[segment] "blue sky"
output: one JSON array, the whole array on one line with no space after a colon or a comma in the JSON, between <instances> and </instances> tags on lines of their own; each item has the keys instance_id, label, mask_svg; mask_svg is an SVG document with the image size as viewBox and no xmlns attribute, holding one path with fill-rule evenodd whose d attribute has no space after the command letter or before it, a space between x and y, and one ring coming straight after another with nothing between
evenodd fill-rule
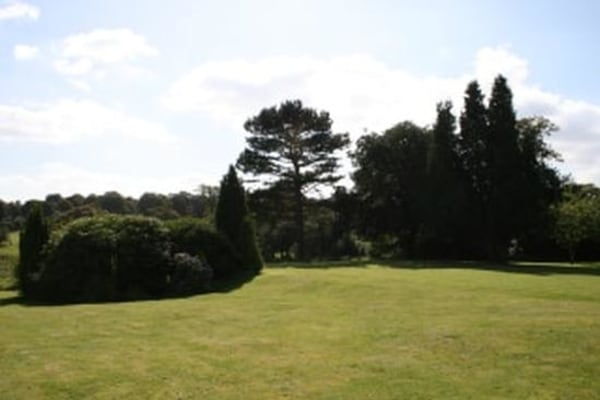
<instances>
[{"instance_id":1,"label":"blue sky","mask_svg":"<svg viewBox=\"0 0 600 400\"><path fill-rule=\"evenodd\" d=\"M595 161L600 151L600 44L596 18L600 13L600 3L593 1L323 1L230 1L51 1L0 1L0 198L5 200L43 198L47 193L102 193L112 189L135 197L146 191L168 192L191 191L200 184L215 184L244 147L243 121L263 108L290 98L301 98L307 105L332 112L335 130L348 131L354 139L366 131L379 131L407 118L421 124L432 124L436 101L452 99L458 114L467 81L477 78L487 91L495 74L505 73L514 92L518 116L547 115L562 129L551 137L551 143L565 157L560 168L579 181L600 183L600 165Z\"/></svg>"}]
</instances>

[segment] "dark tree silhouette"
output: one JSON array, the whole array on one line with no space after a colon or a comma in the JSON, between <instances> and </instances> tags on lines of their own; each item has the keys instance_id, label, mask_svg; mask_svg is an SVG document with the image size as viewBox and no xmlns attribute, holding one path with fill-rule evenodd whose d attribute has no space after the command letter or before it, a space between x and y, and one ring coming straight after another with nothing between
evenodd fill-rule
<instances>
[{"instance_id":1,"label":"dark tree silhouette","mask_svg":"<svg viewBox=\"0 0 600 400\"><path fill-rule=\"evenodd\" d=\"M32 291L32 274L39 271L42 258L42 249L47 242L49 237L49 229L44 217L41 203L35 203L32 207L26 220L24 228L20 234L19 248L20 252L20 259L17 271L17 275L19 286L21 293L24 297L30 296Z\"/></svg>"},{"instance_id":2,"label":"dark tree silhouette","mask_svg":"<svg viewBox=\"0 0 600 400\"><path fill-rule=\"evenodd\" d=\"M460 242L464 239L465 197L464 185L461 179L461 166L458 151L458 138L456 134L456 119L452 112L452 105L449 101L437 104L437 117L433 128L431 144L429 149L427 169L428 192L427 201L427 211L425 218L427 229L425 233L426 247L426 257L449 257L457 255L458 248L463 247Z\"/></svg>"},{"instance_id":3,"label":"dark tree silhouette","mask_svg":"<svg viewBox=\"0 0 600 400\"><path fill-rule=\"evenodd\" d=\"M397 248L402 248L410 258L417 255L419 237L424 220L427 177L427 153L430 136L428 131L410 122L402 122L381 134L373 134L361 137L357 143L357 148L352 158L356 167L353 177L358 198L361 203L361 229L366 236L375 239L380 239L387 235L391 235L399 241Z\"/></svg>"},{"instance_id":4,"label":"dark tree silhouette","mask_svg":"<svg viewBox=\"0 0 600 400\"><path fill-rule=\"evenodd\" d=\"M215 220L217 230L225 235L238 252L244 268L257 272L261 269L263 264L257 244L253 221L249 214L244 188L239 181L237 174L233 166L230 166L228 172L221 181L219 197L216 209Z\"/></svg>"}]
</instances>

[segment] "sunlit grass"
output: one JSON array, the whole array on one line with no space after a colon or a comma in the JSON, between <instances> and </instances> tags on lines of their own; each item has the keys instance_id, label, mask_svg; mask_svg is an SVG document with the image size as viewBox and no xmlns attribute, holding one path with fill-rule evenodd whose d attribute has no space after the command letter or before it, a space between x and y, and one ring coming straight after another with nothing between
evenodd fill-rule
<instances>
[{"instance_id":1,"label":"sunlit grass","mask_svg":"<svg viewBox=\"0 0 600 400\"><path fill-rule=\"evenodd\" d=\"M267 268L262 275L234 292L191 297L186 299L92 305L53 306L25 306L17 303L14 292L2 292L4 303L0 308L0 398L15 399L123 399L281 399L392 399L427 398L586 399L600 398L600 275L583 268L581 274L547 267L537 273L435 266L391 268L357 262L354 267L314 268Z\"/></svg>"}]
</instances>

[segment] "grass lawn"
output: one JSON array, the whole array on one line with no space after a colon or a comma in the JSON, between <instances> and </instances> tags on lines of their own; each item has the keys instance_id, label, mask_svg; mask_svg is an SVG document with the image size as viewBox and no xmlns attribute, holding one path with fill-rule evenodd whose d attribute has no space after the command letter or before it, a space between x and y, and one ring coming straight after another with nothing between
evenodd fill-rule
<instances>
[{"instance_id":1,"label":"grass lawn","mask_svg":"<svg viewBox=\"0 0 600 400\"><path fill-rule=\"evenodd\" d=\"M205 295L184 299L113 304L57 306L24 306L14 300L15 292L0 292L0 399L283 399L600 399L600 270L592 268L521 266L497 269L408 265L403 268L359 264L332 268L267 268L262 275L234 292Z\"/></svg>"}]
</instances>

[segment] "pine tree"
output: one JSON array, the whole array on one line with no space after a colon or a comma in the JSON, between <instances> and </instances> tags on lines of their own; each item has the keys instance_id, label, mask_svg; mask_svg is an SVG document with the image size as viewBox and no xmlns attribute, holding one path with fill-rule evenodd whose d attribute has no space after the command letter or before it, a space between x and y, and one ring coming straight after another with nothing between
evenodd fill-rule
<instances>
[{"instance_id":1,"label":"pine tree","mask_svg":"<svg viewBox=\"0 0 600 400\"><path fill-rule=\"evenodd\" d=\"M348 134L331 132L332 120L327 112L304 107L300 100L283 102L279 107L265 108L256 116L247 121L243 127L251 134L247 139L247 147L238 159L237 165L246 173L274 177L269 187L284 187L290 191L293 202L294 221L296 229L297 259L304 259L304 209L306 201L305 195L307 191L323 184L333 184L342 178L337 173L339 162L336 152L347 147L349 143Z\"/></svg>"}]
</instances>

